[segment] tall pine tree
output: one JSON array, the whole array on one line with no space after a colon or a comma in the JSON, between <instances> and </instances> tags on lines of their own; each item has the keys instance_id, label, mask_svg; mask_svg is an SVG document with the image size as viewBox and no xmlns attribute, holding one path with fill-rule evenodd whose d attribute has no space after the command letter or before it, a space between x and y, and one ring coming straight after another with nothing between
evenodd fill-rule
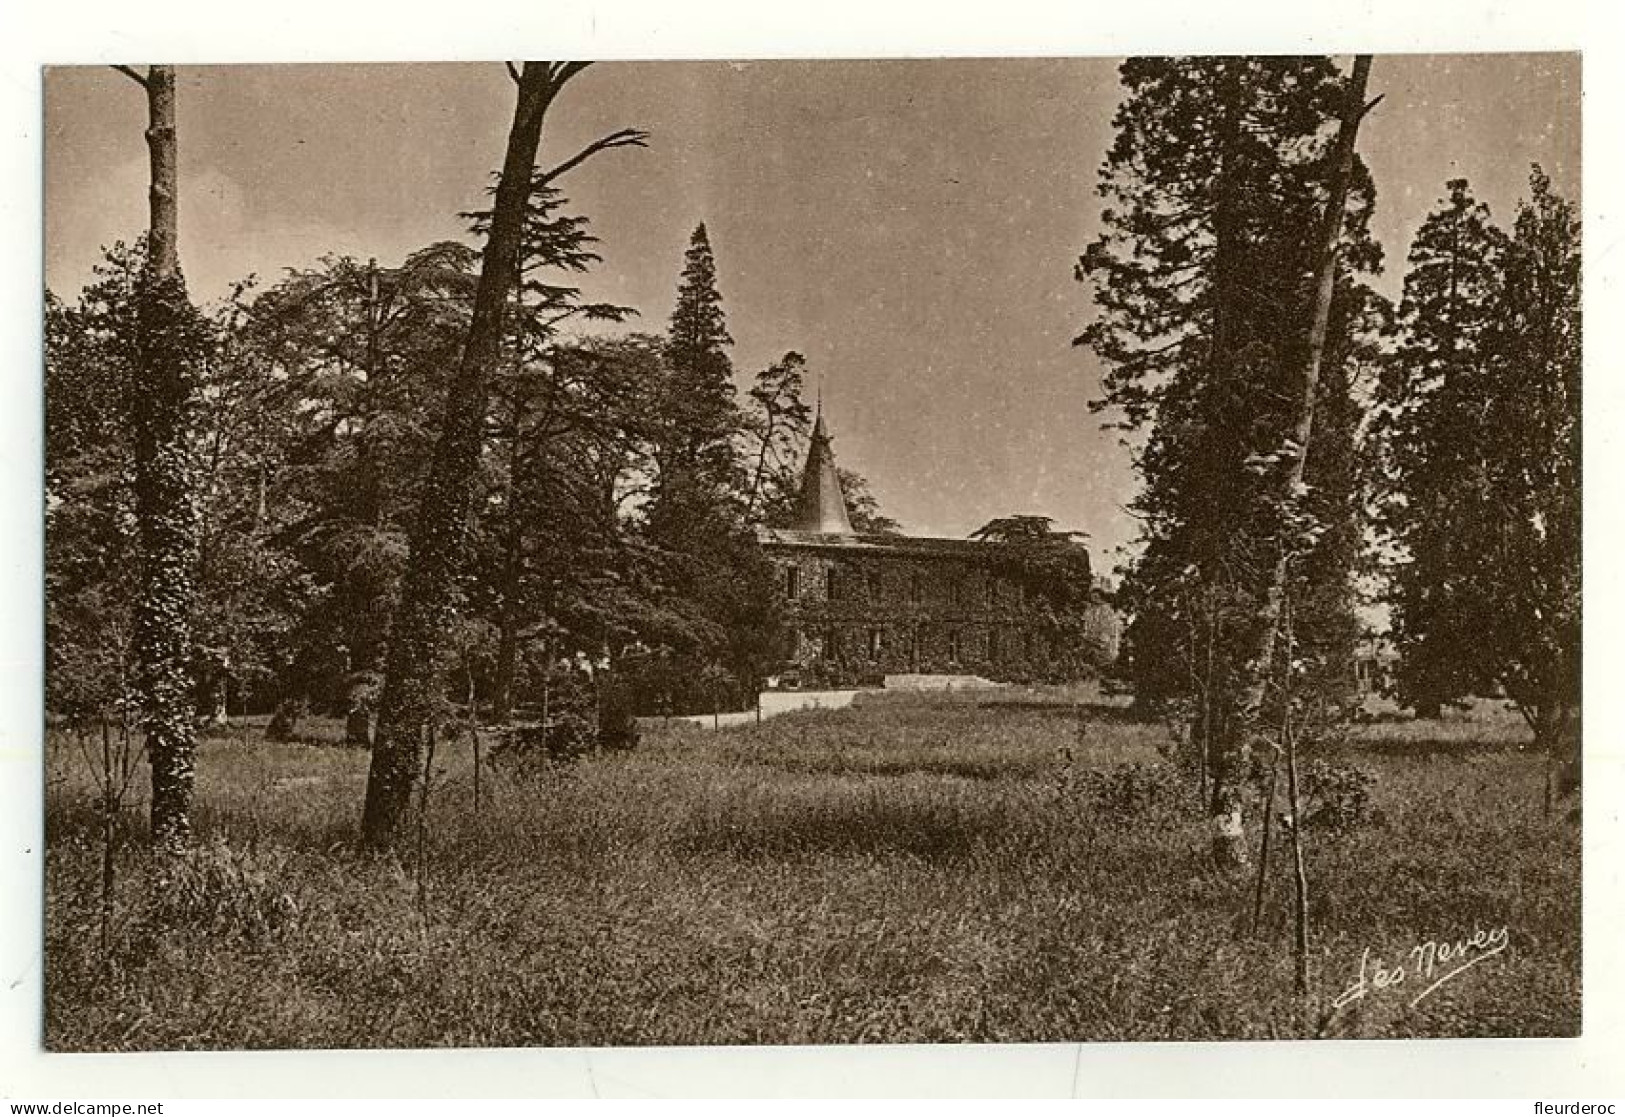
<instances>
[{"instance_id":1,"label":"tall pine tree","mask_svg":"<svg viewBox=\"0 0 1625 1117\"><path fill-rule=\"evenodd\" d=\"M696 679L708 669L713 680L725 671L738 698L752 697L778 643L771 569L747 520L749 469L739 453L745 420L738 406L727 349L731 344L717 282L717 270L706 228L702 223L691 235L667 336L660 405L650 448L655 476L646 512L646 534L659 556L664 601L663 622L650 635L680 666L666 677Z\"/></svg>"},{"instance_id":2,"label":"tall pine tree","mask_svg":"<svg viewBox=\"0 0 1625 1117\"><path fill-rule=\"evenodd\" d=\"M1382 471L1384 525L1393 553L1391 577L1403 696L1420 708L1499 687L1525 715L1537 742L1574 780L1578 774L1581 653L1580 346L1580 224L1575 208L1552 192L1549 179L1536 167L1510 238L1493 227L1485 207L1473 202L1464 182L1451 182L1449 200L1424 224L1412 248L1400 342L1383 382Z\"/></svg>"},{"instance_id":3,"label":"tall pine tree","mask_svg":"<svg viewBox=\"0 0 1625 1117\"><path fill-rule=\"evenodd\" d=\"M1582 627L1581 376L1581 228L1577 208L1553 193L1550 180L1538 166L1531 169L1529 201L1520 206L1506 262L1505 296L1495 325L1494 392L1489 400L1490 478L1497 503L1479 523L1485 534L1477 580L1487 589L1476 596L1494 604L1484 615L1482 651L1502 687L1527 719L1538 743L1561 768L1561 784L1575 787L1579 778Z\"/></svg>"},{"instance_id":4,"label":"tall pine tree","mask_svg":"<svg viewBox=\"0 0 1625 1117\"><path fill-rule=\"evenodd\" d=\"M661 417L663 429L656 443L659 493L674 502L691 498L678 489L694 487L693 500L736 496L740 484L732 439L741 422L736 403L732 364L727 351L732 344L718 288L716 266L706 226L702 223L694 229L686 255L667 335L665 387L669 402Z\"/></svg>"},{"instance_id":5,"label":"tall pine tree","mask_svg":"<svg viewBox=\"0 0 1625 1117\"><path fill-rule=\"evenodd\" d=\"M1455 510L1493 501L1485 455L1491 436L1483 401L1488 385L1492 331L1502 299L1507 238L1492 222L1488 208L1475 200L1465 179L1447 182L1448 197L1425 221L1412 242L1398 320L1398 342L1380 377L1373 431L1376 447L1374 498L1387 549L1392 634L1400 657L1397 681L1400 699L1424 716L1437 716L1442 705L1490 682L1475 672L1474 657L1463 653L1477 639L1476 620L1462 592L1477 561L1476 542L1463 534Z\"/></svg>"}]
</instances>

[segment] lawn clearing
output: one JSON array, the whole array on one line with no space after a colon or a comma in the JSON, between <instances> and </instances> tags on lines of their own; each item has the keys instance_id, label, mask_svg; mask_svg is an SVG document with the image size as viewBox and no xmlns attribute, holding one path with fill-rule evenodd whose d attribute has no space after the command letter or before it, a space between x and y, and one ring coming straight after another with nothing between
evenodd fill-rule
<instances>
[{"instance_id":1,"label":"lawn clearing","mask_svg":"<svg viewBox=\"0 0 1625 1117\"><path fill-rule=\"evenodd\" d=\"M1276 865L1262 930L1250 936L1251 884L1212 875L1193 790L1182 785L1133 805L1101 798L1099 772L1151 770L1166 732L1099 703L1075 709L1070 695L1009 690L992 695L884 695L848 710L802 712L739 728L651 730L635 752L599 756L531 779L485 770L476 812L468 743L441 744L420 871L411 848L399 863L366 858L353 845L368 757L330 744L268 744L249 731L209 740L200 751L196 822L200 847L189 865L164 869L138 848L142 802L127 810L109 959L100 953L100 824L83 758L59 736L49 742L45 1041L54 1050L906 1042L1576 1035L1580 1020L1580 849L1578 824L1543 808L1544 769L1509 716L1487 705L1440 723L1376 722L1336 756L1374 774L1376 819L1344 835L1309 835L1314 991L1307 1004L1293 995L1285 865ZM1417 974L1332 1009L1369 962L1412 965L1412 948L1504 927L1508 946L1425 995ZM163 871L181 874L180 887L152 888Z\"/></svg>"}]
</instances>

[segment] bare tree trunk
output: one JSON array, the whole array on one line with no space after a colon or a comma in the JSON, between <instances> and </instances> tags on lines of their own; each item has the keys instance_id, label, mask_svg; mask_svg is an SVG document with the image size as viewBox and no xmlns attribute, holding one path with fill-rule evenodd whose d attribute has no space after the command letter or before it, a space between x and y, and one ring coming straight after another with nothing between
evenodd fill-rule
<instances>
[{"instance_id":1,"label":"bare tree trunk","mask_svg":"<svg viewBox=\"0 0 1625 1117\"><path fill-rule=\"evenodd\" d=\"M348 574L345 593L351 612L348 635L348 659L345 680L345 744L368 749L372 743L372 721L379 697L386 636L390 621L388 594L373 571L352 568ZM378 268L375 257L368 261L365 277L364 307L366 322L364 358L363 430L367 432L358 440L350 481L358 493L357 519L381 533L387 524L386 482L370 429L384 407L381 401L385 377L380 335L382 314Z\"/></svg>"},{"instance_id":2,"label":"bare tree trunk","mask_svg":"<svg viewBox=\"0 0 1625 1117\"><path fill-rule=\"evenodd\" d=\"M217 727L225 727L229 725L229 676L224 669L217 668L211 681L211 703L210 724Z\"/></svg>"},{"instance_id":3,"label":"bare tree trunk","mask_svg":"<svg viewBox=\"0 0 1625 1117\"><path fill-rule=\"evenodd\" d=\"M437 737L436 727L432 723L426 731L427 747L425 754L416 824L415 874L415 901L419 917L420 933L426 936L428 931L429 875L428 859L430 835L429 820Z\"/></svg>"},{"instance_id":4,"label":"bare tree trunk","mask_svg":"<svg viewBox=\"0 0 1625 1117\"><path fill-rule=\"evenodd\" d=\"M550 747L552 739L550 722L551 716L550 704L551 692L551 683L554 665L551 639L547 639L543 649L543 664L541 684L541 737L545 754Z\"/></svg>"},{"instance_id":5,"label":"bare tree trunk","mask_svg":"<svg viewBox=\"0 0 1625 1117\"><path fill-rule=\"evenodd\" d=\"M1251 922L1251 933L1256 935L1260 925L1264 902L1267 870L1270 859L1273 824L1273 813L1279 774L1279 762L1271 767L1270 781L1262 814L1259 862L1256 873L1254 904Z\"/></svg>"},{"instance_id":6,"label":"bare tree trunk","mask_svg":"<svg viewBox=\"0 0 1625 1117\"><path fill-rule=\"evenodd\" d=\"M477 707L475 684L471 668L468 672L467 687L467 705L468 725L471 738L473 766L472 792L473 796L473 812L478 828L481 806L482 744ZM476 838L480 834L476 828Z\"/></svg>"},{"instance_id":7,"label":"bare tree trunk","mask_svg":"<svg viewBox=\"0 0 1625 1117\"><path fill-rule=\"evenodd\" d=\"M498 644L494 675L493 718L498 724L505 725L511 721L514 685L517 673L518 647L518 603L522 554L524 543L524 523L515 505L518 488L518 475L523 459L521 431L524 410L519 387L516 383L510 419L513 433L509 451L506 509L507 516L498 625Z\"/></svg>"},{"instance_id":8,"label":"bare tree trunk","mask_svg":"<svg viewBox=\"0 0 1625 1117\"><path fill-rule=\"evenodd\" d=\"M1245 235L1238 217L1238 168L1247 93L1243 80L1243 60L1233 58L1227 66L1218 94L1224 112L1214 216L1215 249L1214 286L1220 294L1214 309L1214 335L1207 374L1208 392L1226 391L1235 375L1233 349L1237 348L1232 313L1227 304L1240 281L1234 263ZM1250 741L1240 732L1229 707L1233 701L1227 682L1224 708L1209 707L1209 736L1206 742L1208 807L1214 860L1221 868L1238 869L1246 864L1243 786L1250 756ZM1214 570L1207 573L1211 588Z\"/></svg>"},{"instance_id":9,"label":"bare tree trunk","mask_svg":"<svg viewBox=\"0 0 1625 1117\"><path fill-rule=\"evenodd\" d=\"M1206 603L1206 639L1204 671L1202 685L1201 722L1201 736L1199 762L1199 803L1204 804L1208 803L1213 734L1213 690L1216 626L1216 612L1213 589L1210 584L1205 591Z\"/></svg>"},{"instance_id":10,"label":"bare tree trunk","mask_svg":"<svg viewBox=\"0 0 1625 1117\"><path fill-rule=\"evenodd\" d=\"M1316 273L1316 291L1300 403L1292 437L1296 447L1280 493L1282 503L1291 504L1303 483L1314 426L1314 417L1337 267L1337 255L1359 124L1368 110L1364 94L1372 60L1370 55L1358 55L1355 62L1334 152L1334 168L1322 229L1322 239ZM1277 558L1253 627L1256 641L1246 667L1246 685L1240 698L1235 736L1242 761L1258 735L1286 590L1291 540L1279 539ZM1215 781L1213 854L1220 868L1233 868L1246 864L1240 783L1233 772L1231 780Z\"/></svg>"},{"instance_id":11,"label":"bare tree trunk","mask_svg":"<svg viewBox=\"0 0 1625 1117\"><path fill-rule=\"evenodd\" d=\"M102 855L100 933L99 940L104 970L109 973L112 965L111 932L115 904L117 823L120 805L117 797L111 736L105 715L101 715L100 722L102 753L102 769L100 775L102 782Z\"/></svg>"},{"instance_id":12,"label":"bare tree trunk","mask_svg":"<svg viewBox=\"0 0 1625 1117\"><path fill-rule=\"evenodd\" d=\"M145 88L149 109L150 211L146 265L141 278L137 306L137 388L131 393L140 583L135 612L137 684L152 776L151 823L153 843L177 851L189 845L196 733L191 624L198 525L188 436L202 346L202 330L189 300L178 262L177 149L174 70L171 66L152 65L144 77L129 67L117 67Z\"/></svg>"},{"instance_id":13,"label":"bare tree trunk","mask_svg":"<svg viewBox=\"0 0 1625 1117\"><path fill-rule=\"evenodd\" d=\"M1308 889L1303 843L1304 824L1294 728L1291 723L1291 710L1289 704L1283 717L1289 800L1292 824L1288 832L1293 860L1294 884L1294 983L1297 994L1305 995L1309 992L1308 970L1308 946L1309 940Z\"/></svg>"}]
</instances>

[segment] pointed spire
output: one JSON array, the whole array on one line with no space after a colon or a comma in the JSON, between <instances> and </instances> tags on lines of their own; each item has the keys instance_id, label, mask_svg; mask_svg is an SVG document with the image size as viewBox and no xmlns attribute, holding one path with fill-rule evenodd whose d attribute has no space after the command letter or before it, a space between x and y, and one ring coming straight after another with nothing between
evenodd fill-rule
<instances>
[{"instance_id":1,"label":"pointed spire","mask_svg":"<svg viewBox=\"0 0 1625 1117\"><path fill-rule=\"evenodd\" d=\"M837 471L828 433L823 420L820 398L813 429L793 526L796 530L829 534L854 534Z\"/></svg>"}]
</instances>

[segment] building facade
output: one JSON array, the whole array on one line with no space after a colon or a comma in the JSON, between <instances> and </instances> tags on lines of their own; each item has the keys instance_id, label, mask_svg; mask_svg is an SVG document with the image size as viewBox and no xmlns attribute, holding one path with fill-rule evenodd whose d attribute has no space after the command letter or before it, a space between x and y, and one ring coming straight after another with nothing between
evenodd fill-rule
<instances>
[{"instance_id":1,"label":"building facade","mask_svg":"<svg viewBox=\"0 0 1625 1117\"><path fill-rule=\"evenodd\" d=\"M759 540L774 566L788 625L781 680L787 685L857 685L878 683L887 675L974 675L1000 681L1058 680L1079 674L1081 665L1101 666L1117 656L1118 623L1111 609L1096 597L1081 626L1058 624L1049 596L1012 572L1008 545L988 541L856 533L852 527L822 414L815 421L792 528L760 530Z\"/></svg>"}]
</instances>

